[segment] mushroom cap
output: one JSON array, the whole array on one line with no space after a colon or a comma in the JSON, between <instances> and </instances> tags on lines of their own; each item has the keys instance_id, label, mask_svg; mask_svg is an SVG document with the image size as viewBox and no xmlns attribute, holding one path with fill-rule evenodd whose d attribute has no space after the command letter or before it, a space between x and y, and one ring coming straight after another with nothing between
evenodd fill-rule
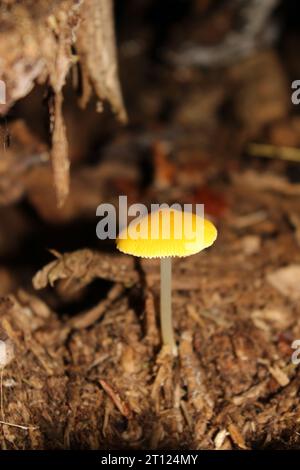
<instances>
[{"instance_id":1,"label":"mushroom cap","mask_svg":"<svg viewBox=\"0 0 300 470\"><path fill-rule=\"evenodd\" d=\"M151 212L143 217L134 220L126 228L121 231L117 239L117 248L123 253L145 258L181 257L185 257L199 252L213 244L217 236L217 230L213 223L206 219L196 214L187 211L183 212L172 208L163 208L155 212Z\"/></svg>"}]
</instances>

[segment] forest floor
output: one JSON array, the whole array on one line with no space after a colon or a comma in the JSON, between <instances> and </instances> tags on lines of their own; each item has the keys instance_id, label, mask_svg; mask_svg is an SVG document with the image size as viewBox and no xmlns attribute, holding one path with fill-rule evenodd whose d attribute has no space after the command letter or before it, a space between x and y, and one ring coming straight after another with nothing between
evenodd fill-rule
<instances>
[{"instance_id":1,"label":"forest floor","mask_svg":"<svg viewBox=\"0 0 300 470\"><path fill-rule=\"evenodd\" d=\"M140 81L148 74L148 85L142 89L136 85L138 65L120 66L133 79L125 91L130 127L107 132L112 141L87 163L79 158L72 161L71 189L66 209L56 210L50 170L25 157L9 160L12 170L0 168L1 223L0 232L0 338L12 353L7 359L2 356L0 447L4 449L268 449L291 449L300 447L300 372L292 360L292 343L300 337L300 203L299 162L289 163L278 158L282 145L295 148L300 145L300 118L292 114L287 76L277 52L266 50L219 73L160 70L155 74L140 72ZM173 261L173 319L178 349L175 359L161 343L159 323L159 261L121 255L113 244L96 239L96 206L102 202L115 202L124 193L130 202L204 203L206 213L218 227L218 239L212 247L197 255ZM85 126L98 127L80 114L70 118L69 127L71 155L84 146ZM20 124L8 123L14 140L28 140L28 131ZM267 148L248 145L262 141L268 145L266 158L260 158ZM15 205L8 205L15 199L22 201ZM26 101L17 112L29 106Z\"/></svg>"},{"instance_id":2,"label":"forest floor","mask_svg":"<svg viewBox=\"0 0 300 470\"><path fill-rule=\"evenodd\" d=\"M11 424L1 424L1 447L6 448L165 448L215 449L292 448L299 446L299 395L300 379L299 370L291 361L291 343L300 337L300 251L299 186L279 176L260 175L253 170L231 171L230 178L226 177L224 164L211 160L205 166L201 159L196 163L203 166L202 177L208 172L212 175L210 189L203 189L193 200L206 203L206 209L217 223L219 235L214 246L198 255L173 261L173 318L179 350L178 357L172 358L167 348L162 348L158 322L159 260L136 259L119 255L113 246L102 251L100 241L96 251L87 248L64 254L54 253L54 260L37 273L33 280L36 289L55 284L57 312L36 294L17 287L14 294L2 298L0 306L2 329L14 344L14 358L3 370L3 421ZM176 198L188 201L186 188L176 185ZM195 174L185 160L187 175L183 178L184 168L179 178L190 182L188 174ZM156 190L150 186L151 200Z\"/></svg>"}]
</instances>

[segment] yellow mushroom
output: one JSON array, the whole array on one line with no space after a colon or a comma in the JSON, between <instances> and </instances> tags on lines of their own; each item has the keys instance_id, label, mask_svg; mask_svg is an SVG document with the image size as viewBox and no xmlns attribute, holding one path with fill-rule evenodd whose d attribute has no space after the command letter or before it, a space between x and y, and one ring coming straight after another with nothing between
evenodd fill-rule
<instances>
[{"instance_id":1,"label":"yellow mushroom","mask_svg":"<svg viewBox=\"0 0 300 470\"><path fill-rule=\"evenodd\" d=\"M121 252L132 255L145 258L160 258L161 270L161 296L160 313L162 337L163 343L169 345L174 355L176 355L177 350L173 332L172 321L171 296L171 261L172 257L185 257L199 252L213 244L217 236L217 229L210 221L196 214L185 211L180 211L171 207L163 208L134 220L125 229L121 231L117 239L117 247Z\"/></svg>"}]
</instances>

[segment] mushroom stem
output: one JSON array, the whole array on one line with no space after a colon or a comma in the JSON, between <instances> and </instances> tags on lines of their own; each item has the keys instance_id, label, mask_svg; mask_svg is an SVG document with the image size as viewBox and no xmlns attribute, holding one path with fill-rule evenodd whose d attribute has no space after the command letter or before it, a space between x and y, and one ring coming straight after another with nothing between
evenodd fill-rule
<instances>
[{"instance_id":1,"label":"mushroom stem","mask_svg":"<svg viewBox=\"0 0 300 470\"><path fill-rule=\"evenodd\" d=\"M161 327L163 344L165 345L169 345L173 354L177 356L177 349L174 337L172 322L171 294L171 279L172 261L171 257L165 257L160 259L161 279L161 287L160 310Z\"/></svg>"}]
</instances>

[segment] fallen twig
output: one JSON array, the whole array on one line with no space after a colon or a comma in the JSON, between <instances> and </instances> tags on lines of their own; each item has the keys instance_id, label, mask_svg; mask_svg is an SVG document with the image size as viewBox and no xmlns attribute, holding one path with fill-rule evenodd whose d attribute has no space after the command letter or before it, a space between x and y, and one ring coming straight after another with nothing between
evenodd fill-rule
<instances>
[{"instance_id":1,"label":"fallen twig","mask_svg":"<svg viewBox=\"0 0 300 470\"><path fill-rule=\"evenodd\" d=\"M80 314L70 320L71 327L75 329L81 329L86 328L90 326L101 318L101 317L112 303L121 295L125 288L120 284L115 284L111 289L105 299L100 301L96 306L91 309Z\"/></svg>"},{"instance_id":2,"label":"fallen twig","mask_svg":"<svg viewBox=\"0 0 300 470\"><path fill-rule=\"evenodd\" d=\"M248 145L247 150L250 155L257 157L267 158L274 159L279 159L287 161L296 162L300 162L300 149L294 147L282 146L278 146L267 144L252 143Z\"/></svg>"},{"instance_id":3,"label":"fallen twig","mask_svg":"<svg viewBox=\"0 0 300 470\"><path fill-rule=\"evenodd\" d=\"M111 399L117 408L124 417L129 418L131 417L132 413L129 407L121 398L118 392L115 391L104 379L100 379L99 382L104 390L108 395Z\"/></svg>"},{"instance_id":4,"label":"fallen twig","mask_svg":"<svg viewBox=\"0 0 300 470\"><path fill-rule=\"evenodd\" d=\"M35 429L39 428L36 426L30 426L32 425L28 426L20 425L4 421L0 420L0 424L7 425L13 427L14 427L25 430Z\"/></svg>"}]
</instances>

